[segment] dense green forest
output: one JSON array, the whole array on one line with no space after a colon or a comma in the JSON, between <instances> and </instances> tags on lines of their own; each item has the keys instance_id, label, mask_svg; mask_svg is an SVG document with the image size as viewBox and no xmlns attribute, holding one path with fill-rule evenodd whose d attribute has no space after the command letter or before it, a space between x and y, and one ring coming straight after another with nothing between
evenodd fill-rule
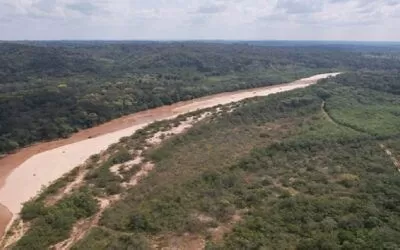
<instances>
[{"instance_id":1,"label":"dense green forest","mask_svg":"<svg viewBox=\"0 0 400 250\"><path fill-rule=\"evenodd\" d=\"M263 86L289 81L317 73L335 70L352 70L367 69L397 71L400 67L400 55L396 46L391 51L368 48L346 48L330 46L289 46L285 47L240 43L164 42L32 42L25 43L0 43L0 154L5 153L38 141L66 137L76 131L96 125L117 117L150 108L220 92Z\"/></svg>"},{"instance_id":2,"label":"dense green forest","mask_svg":"<svg viewBox=\"0 0 400 250\"><path fill-rule=\"evenodd\" d=\"M21 214L23 220L30 224L29 231L15 244L15 249L43 249L67 238L74 224L83 218L88 218L98 211L92 200L120 197L101 216L81 240L74 244L73 249L144 249L168 247L174 244L189 244L193 247L211 249L400 249L400 186L398 164L393 160L400 157L400 74L393 71L377 71L365 70L346 73L330 79L321 80L318 84L308 88L244 101L233 105L207 110L213 115L197 123L189 132L166 139L160 146L150 147L146 140L159 130L164 131L193 115L200 115L202 111L179 117L171 121L156 122L113 145L104 153L92 156L86 163L54 183L39 196L25 205ZM143 150L145 161L154 163L154 170L131 189L120 184L140 170L139 165L117 176L109 169L116 164L122 164L132 159L134 150ZM49 205L48 200L75 178L82 169L86 169L85 184L54 204Z\"/></svg>"},{"instance_id":3,"label":"dense green forest","mask_svg":"<svg viewBox=\"0 0 400 250\"><path fill-rule=\"evenodd\" d=\"M390 145L398 157L400 129L400 99L397 91L400 85L399 76L372 72L344 74L333 80L325 80L317 86L304 90L281 94L249 102L232 113L197 127L187 134L174 139L149 154L150 158L157 163L156 173L145 180L123 200L104 214L100 224L119 232L129 232L147 235L167 235L174 231L178 236L187 232L204 235L209 249L398 249L400 245L400 213L398 201L400 190L399 176L396 167L380 145ZM236 215L242 218L224 236L222 240L213 240L215 230L231 224ZM79 245L81 250L92 244L94 237L104 232L94 231ZM200 214L210 220L200 220L195 214ZM111 242L103 240L103 248ZM235 156L227 159L226 155Z\"/></svg>"}]
</instances>

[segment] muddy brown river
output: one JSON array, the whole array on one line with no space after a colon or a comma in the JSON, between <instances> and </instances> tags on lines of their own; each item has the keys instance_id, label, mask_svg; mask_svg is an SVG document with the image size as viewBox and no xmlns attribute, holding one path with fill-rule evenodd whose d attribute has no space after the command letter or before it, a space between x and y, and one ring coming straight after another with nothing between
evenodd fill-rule
<instances>
[{"instance_id":1,"label":"muddy brown river","mask_svg":"<svg viewBox=\"0 0 400 250\"><path fill-rule=\"evenodd\" d=\"M42 186L46 186L85 161L90 156L104 150L110 145L118 141L122 137L131 135L137 130L156 120L167 119L199 109L207 108L222 104L226 104L257 96L265 96L271 94L305 87L317 83L318 80L339 74L340 73L326 73L298 80L294 82L265 87L218 94L148 110L119 118L98 126L75 133L69 138L46 142L38 143L22 149L15 153L4 157L0 159L0 234L3 235L8 225L19 213L23 203L35 196L41 190Z\"/></svg>"}]
</instances>

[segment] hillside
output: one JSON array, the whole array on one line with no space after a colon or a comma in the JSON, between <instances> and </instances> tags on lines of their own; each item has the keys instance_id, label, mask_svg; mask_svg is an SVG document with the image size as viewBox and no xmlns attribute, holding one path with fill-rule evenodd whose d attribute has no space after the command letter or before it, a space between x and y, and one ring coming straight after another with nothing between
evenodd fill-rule
<instances>
[{"instance_id":1,"label":"hillside","mask_svg":"<svg viewBox=\"0 0 400 250\"><path fill-rule=\"evenodd\" d=\"M141 249L182 247L192 249L398 249L400 245L400 211L398 202L400 198L399 166L400 152L400 75L394 72L374 71L358 71L328 79L308 88L245 101L187 114L172 120L156 122L121 140L104 152L93 156L85 163L54 183L33 200L25 204L21 214L22 221L16 221L5 241L16 249L42 249L52 246L59 249Z\"/></svg>"},{"instance_id":2,"label":"hillside","mask_svg":"<svg viewBox=\"0 0 400 250\"><path fill-rule=\"evenodd\" d=\"M398 52L376 50L359 47L354 48L294 46L282 47L257 46L252 44L179 42L164 43L148 42L126 43L86 42L28 42L26 43L0 43L0 131L0 153L7 153L36 142L66 137L80 130L98 125L115 118L143 110L216 93L276 84L323 72L366 69L381 70L398 70L400 63Z\"/></svg>"}]
</instances>

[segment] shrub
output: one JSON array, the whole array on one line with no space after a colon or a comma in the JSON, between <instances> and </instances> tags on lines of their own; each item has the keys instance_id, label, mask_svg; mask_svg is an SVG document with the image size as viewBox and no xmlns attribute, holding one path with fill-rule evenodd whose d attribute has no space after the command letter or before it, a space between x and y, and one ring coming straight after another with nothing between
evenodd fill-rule
<instances>
[{"instance_id":1,"label":"shrub","mask_svg":"<svg viewBox=\"0 0 400 250\"><path fill-rule=\"evenodd\" d=\"M109 160L111 164L118 164L126 162L132 159L132 157L128 150L124 148L120 148L116 153L111 156L110 160Z\"/></svg>"},{"instance_id":2,"label":"shrub","mask_svg":"<svg viewBox=\"0 0 400 250\"><path fill-rule=\"evenodd\" d=\"M40 201L31 200L25 203L24 203L20 214L23 221L28 221L43 215L46 213L46 210L44 206L44 203Z\"/></svg>"}]
</instances>

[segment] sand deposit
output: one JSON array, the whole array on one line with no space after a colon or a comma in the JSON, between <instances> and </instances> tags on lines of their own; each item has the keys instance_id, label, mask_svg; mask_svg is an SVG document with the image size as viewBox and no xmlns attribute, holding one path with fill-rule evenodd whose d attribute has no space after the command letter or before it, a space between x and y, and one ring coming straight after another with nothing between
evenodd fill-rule
<instances>
[{"instance_id":1,"label":"sand deposit","mask_svg":"<svg viewBox=\"0 0 400 250\"><path fill-rule=\"evenodd\" d=\"M299 80L292 83L271 86L267 87L224 93L162 107L119 118L105 124L79 132L69 138L51 142L40 143L23 149L16 153L0 159L1 173L0 184L4 184L0 189L0 233L3 233L6 226L11 220L11 212L15 217L20 211L22 204L36 195L42 188L84 162L89 157L104 150L110 145L117 142L122 137L129 136L139 129L154 121L176 117L177 115L222 104L226 104L257 96L264 96L275 93L306 87L317 82L317 80L339 74L337 73L331 73L317 75L312 77Z\"/></svg>"}]
</instances>

